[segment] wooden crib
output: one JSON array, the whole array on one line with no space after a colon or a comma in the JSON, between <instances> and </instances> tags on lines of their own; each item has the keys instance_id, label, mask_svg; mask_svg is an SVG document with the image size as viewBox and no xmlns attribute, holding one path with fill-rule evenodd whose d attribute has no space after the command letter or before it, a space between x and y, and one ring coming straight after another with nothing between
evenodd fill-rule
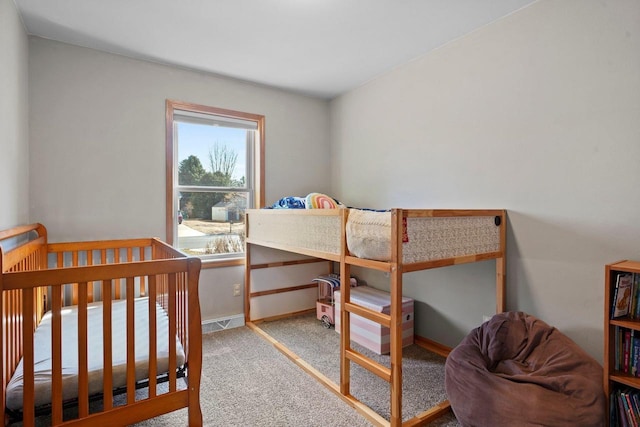
<instances>
[{"instance_id":1,"label":"wooden crib","mask_svg":"<svg viewBox=\"0 0 640 427\"><path fill-rule=\"evenodd\" d=\"M188 407L188 426L202 426L199 396L202 355L202 342L198 287L201 263L198 258L187 256L159 240L154 238L49 244L45 227L39 223L0 231L0 303L2 310L0 333L0 352L2 356L0 399L6 424L20 417L25 426L32 426L43 405L53 425L127 425L181 408ZM48 347L46 354L50 359L48 385L42 389L42 373L33 367L43 365L43 348ZM75 377L69 385L69 354L77 343L71 358ZM116 306L121 306L122 320L114 319ZM71 333L67 327L71 317L75 326ZM177 379L183 375L187 386L181 386ZM89 405L97 398L103 405ZM95 366L96 353L99 360L99 370ZM66 409L71 402L73 410Z\"/></svg>"}]
</instances>

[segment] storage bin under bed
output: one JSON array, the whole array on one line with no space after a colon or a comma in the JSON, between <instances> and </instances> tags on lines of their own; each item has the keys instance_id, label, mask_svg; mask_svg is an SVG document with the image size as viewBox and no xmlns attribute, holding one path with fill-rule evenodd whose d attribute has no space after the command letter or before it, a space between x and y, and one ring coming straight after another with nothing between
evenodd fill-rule
<instances>
[{"instance_id":1,"label":"storage bin under bed","mask_svg":"<svg viewBox=\"0 0 640 427\"><path fill-rule=\"evenodd\" d=\"M372 321L355 314L351 314L350 329L351 340L378 354L390 354L390 329ZM390 293L367 286L351 287L350 299L352 303L385 314L390 314ZM407 297L402 297L402 342L403 348L414 343L414 300ZM334 293L335 309L335 330L340 334L340 310L341 298L340 291L336 289Z\"/></svg>"}]
</instances>

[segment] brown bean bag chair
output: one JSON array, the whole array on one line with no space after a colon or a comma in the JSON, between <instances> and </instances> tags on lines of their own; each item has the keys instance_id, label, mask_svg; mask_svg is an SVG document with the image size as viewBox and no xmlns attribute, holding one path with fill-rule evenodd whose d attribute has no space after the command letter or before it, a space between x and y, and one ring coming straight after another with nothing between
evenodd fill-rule
<instances>
[{"instance_id":1,"label":"brown bean bag chair","mask_svg":"<svg viewBox=\"0 0 640 427\"><path fill-rule=\"evenodd\" d=\"M445 366L445 386L452 409L461 425L467 427L475 426L490 427L509 426L605 426L605 398L603 390L603 372L600 364L560 331L534 317L521 312L508 312L496 315L473 331L448 355Z\"/></svg>"}]
</instances>

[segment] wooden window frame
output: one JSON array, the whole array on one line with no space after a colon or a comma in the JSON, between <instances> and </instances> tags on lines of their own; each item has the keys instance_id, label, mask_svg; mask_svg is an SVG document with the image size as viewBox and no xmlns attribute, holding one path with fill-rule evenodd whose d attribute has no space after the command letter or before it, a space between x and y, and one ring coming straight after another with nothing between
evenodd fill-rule
<instances>
[{"instance_id":1,"label":"wooden window frame","mask_svg":"<svg viewBox=\"0 0 640 427\"><path fill-rule=\"evenodd\" d=\"M253 207L258 208L264 207L264 187L265 175L264 170L265 148L265 117L261 115L237 111L167 99L166 104L166 221L166 241L171 245L175 244L174 224L177 220L174 202L175 175L174 118L174 111L177 110L214 115L229 118L247 120L256 122L258 136L253 155ZM244 256L235 258L211 259L204 259L203 268L220 267L236 265L242 265L244 261Z\"/></svg>"}]
</instances>

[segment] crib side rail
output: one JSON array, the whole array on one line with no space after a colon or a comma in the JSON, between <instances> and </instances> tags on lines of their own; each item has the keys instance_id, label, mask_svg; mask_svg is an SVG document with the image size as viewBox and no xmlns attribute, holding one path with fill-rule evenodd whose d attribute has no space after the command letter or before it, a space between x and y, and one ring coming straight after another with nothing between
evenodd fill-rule
<instances>
[{"instance_id":1,"label":"crib side rail","mask_svg":"<svg viewBox=\"0 0 640 427\"><path fill-rule=\"evenodd\" d=\"M38 223L34 223L32 224L19 226L4 230L0 230L0 242L9 239L30 233L31 232L37 232L38 236L42 236L47 237L46 228L42 224Z\"/></svg>"},{"instance_id":2,"label":"crib side rail","mask_svg":"<svg viewBox=\"0 0 640 427\"><path fill-rule=\"evenodd\" d=\"M53 381L52 388L52 420L54 425L62 423L62 338L61 313L65 305L63 300L64 288L68 283L74 283L78 313L79 372L78 389L78 402L79 418L89 416L87 349L88 336L87 313L91 294L97 286L103 302L103 325L110 325L103 328L103 361L105 368L103 377L104 413L114 410L121 414L124 409L112 407L112 380L111 307L114 301L121 298L126 300L127 320L127 405L151 405L147 401L162 400L162 407L154 409L160 413L169 412L186 399L182 395L192 393L191 385L198 385L195 395L199 392L199 382L201 358L201 333L199 303L197 290L200 267L200 260L196 258L177 258L93 265L84 265L40 271L8 272L3 277L3 296L13 292L21 292L22 299L11 303L21 306L24 314L22 349L24 373L23 414L25 426L34 420L33 349L34 305L38 297L36 284L46 284L51 296ZM135 350L134 303L141 283L145 283L145 295L149 295L149 395L145 402L135 402ZM168 334L168 343L175 342L175 336L180 337L189 365L189 390L178 391L175 370L169 369L169 392L160 396L156 395L156 375L158 367L156 345L158 334ZM161 331L155 321L156 300L164 307L168 317L168 329ZM176 366L176 346L169 345L169 366ZM140 415L140 411L128 411L129 422L134 422ZM114 289L121 281L123 290L120 297L116 297ZM53 249L63 249L55 244ZM78 263L83 258L79 254Z\"/></svg>"},{"instance_id":3,"label":"crib side rail","mask_svg":"<svg viewBox=\"0 0 640 427\"><path fill-rule=\"evenodd\" d=\"M0 320L0 354L2 354L2 365L0 369L0 398L2 414L5 409L5 397L6 385L14 372L23 352L23 331L29 328L31 334L43 315L44 309L44 290L40 288L34 288L35 296L31 302L31 306L27 314L23 313L21 301L23 301L22 290L12 290L4 291L3 275L7 272L12 272L47 268L46 252L47 242L47 230L41 223L28 224L5 230L0 230L0 306L2 310L2 316Z\"/></svg>"},{"instance_id":4,"label":"crib side rail","mask_svg":"<svg viewBox=\"0 0 640 427\"><path fill-rule=\"evenodd\" d=\"M185 254L172 247L156 238L148 238L144 239L132 239L78 242L54 243L48 245L48 268L62 268L97 265L130 263L151 260L186 258ZM63 301L65 305L77 304L78 294L76 286L71 286L71 292L63 292ZM147 293L147 284L145 280L138 280L136 295L144 297ZM113 285L114 297L119 300L123 295L123 279ZM92 293L93 283L89 282L89 289L88 296L89 302L100 299L99 295Z\"/></svg>"},{"instance_id":5,"label":"crib side rail","mask_svg":"<svg viewBox=\"0 0 640 427\"><path fill-rule=\"evenodd\" d=\"M140 247L152 247L152 259L185 258L187 255L157 238L142 238L140 239L124 239L77 242L50 243L48 247L49 252L54 253L62 252L67 253L79 252L93 250L107 250L117 248L126 250L129 249L133 250Z\"/></svg>"},{"instance_id":6,"label":"crib side rail","mask_svg":"<svg viewBox=\"0 0 640 427\"><path fill-rule=\"evenodd\" d=\"M21 271L47 268L46 252L47 244L47 235L46 228L42 225L37 223L0 231L0 273L11 271Z\"/></svg>"},{"instance_id":7,"label":"crib side rail","mask_svg":"<svg viewBox=\"0 0 640 427\"><path fill-rule=\"evenodd\" d=\"M151 239L129 239L127 240L114 240L79 242L53 243L48 245L48 268L65 268L83 266L130 263L152 259L151 250ZM64 305L78 304L78 286L72 283L69 288L61 288ZM94 291L94 282L88 282L88 301L100 300L101 296ZM122 296L124 282L120 280L113 288L115 298L119 300ZM140 281L137 295L144 296L146 292L146 282Z\"/></svg>"}]
</instances>

